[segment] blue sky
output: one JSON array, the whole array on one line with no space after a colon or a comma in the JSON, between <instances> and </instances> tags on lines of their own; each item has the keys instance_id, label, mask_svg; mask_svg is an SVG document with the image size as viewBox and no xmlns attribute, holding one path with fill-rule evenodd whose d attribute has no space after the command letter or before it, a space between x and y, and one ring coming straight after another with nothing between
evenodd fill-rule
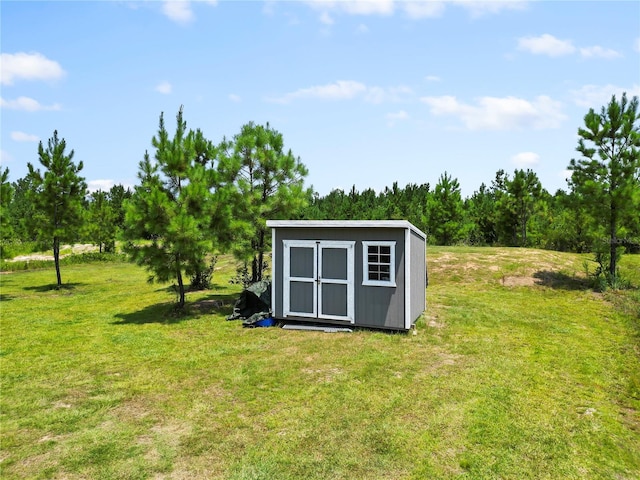
<instances>
[{"instance_id":1,"label":"blue sky","mask_svg":"<svg viewBox=\"0 0 640 480\"><path fill-rule=\"evenodd\" d=\"M27 161L37 165L37 141L47 142L55 129L84 164L83 173L91 189L108 189L114 182L134 186L139 163L157 129L159 114L164 111L169 129L181 104L189 127L200 128L213 142L235 135L246 122L269 123L284 135L285 144L309 168L308 184L324 196L333 188L381 189L394 183L430 183L433 187L444 170L459 179L464 197L472 194L483 182L489 185L498 169L533 168L549 192L565 187L566 166L576 156L577 132L590 106L598 110L615 94L640 95L640 1L393 1L139 1L1 1L1 27L1 161L13 181L27 174Z\"/></svg>"}]
</instances>

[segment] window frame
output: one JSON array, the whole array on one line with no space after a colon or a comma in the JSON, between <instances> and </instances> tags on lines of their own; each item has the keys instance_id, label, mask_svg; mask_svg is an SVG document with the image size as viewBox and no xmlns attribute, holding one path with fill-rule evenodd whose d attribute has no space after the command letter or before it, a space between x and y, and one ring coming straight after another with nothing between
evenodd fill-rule
<instances>
[{"instance_id":1,"label":"window frame","mask_svg":"<svg viewBox=\"0 0 640 480\"><path fill-rule=\"evenodd\" d=\"M396 287L396 267L395 263L396 259L396 241L362 241L363 249L363 275L362 286L373 286ZM390 280L369 280L369 246L386 247L390 247L390 259L389 267ZM386 265L386 263L376 263L376 265Z\"/></svg>"}]
</instances>

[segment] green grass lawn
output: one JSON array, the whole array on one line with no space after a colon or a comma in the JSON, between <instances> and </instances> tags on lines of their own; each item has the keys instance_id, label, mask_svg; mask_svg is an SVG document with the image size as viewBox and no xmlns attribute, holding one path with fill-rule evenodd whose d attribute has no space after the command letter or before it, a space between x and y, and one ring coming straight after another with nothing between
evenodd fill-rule
<instances>
[{"instance_id":1,"label":"green grass lawn","mask_svg":"<svg viewBox=\"0 0 640 480\"><path fill-rule=\"evenodd\" d=\"M171 305L176 295L164 286L146 284L147 273L133 265L115 262L65 266L62 271L66 289L54 290L55 273L52 269L11 273L1 276L0 326L1 412L0 476L4 479L22 478L281 479L639 479L640 475L640 298L638 290L600 294L587 289L582 264L586 257L524 248L429 248L428 310L418 324L418 335L392 334L362 330L349 334L242 328L240 323L224 321L240 288L227 283L235 268L229 257L220 259L211 292L189 293L189 314L175 315ZM623 273L640 285L640 255L622 259Z\"/></svg>"}]
</instances>

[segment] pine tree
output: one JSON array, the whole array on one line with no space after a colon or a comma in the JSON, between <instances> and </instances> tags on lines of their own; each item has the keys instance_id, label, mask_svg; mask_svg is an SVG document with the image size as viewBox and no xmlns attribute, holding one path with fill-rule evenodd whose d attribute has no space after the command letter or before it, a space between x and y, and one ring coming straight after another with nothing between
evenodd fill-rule
<instances>
[{"instance_id":1,"label":"pine tree","mask_svg":"<svg viewBox=\"0 0 640 480\"><path fill-rule=\"evenodd\" d=\"M513 179L507 181L507 192L511 201L518 228L519 246L526 246L530 220L536 210L537 204L542 195L542 186L535 172L529 169L525 171L521 169L515 170Z\"/></svg>"},{"instance_id":2,"label":"pine tree","mask_svg":"<svg viewBox=\"0 0 640 480\"><path fill-rule=\"evenodd\" d=\"M230 143L224 139L219 149L223 171L226 177L234 180L237 189L235 196L235 218L244 222L245 228L236 230L238 235L234 243L234 253L239 260L251 263L251 283L262 280L268 239L266 223L266 219L286 219L295 217L301 214L311 198L311 191L304 188L304 179L309 173L298 157L289 150L285 152L283 135L272 128L268 123L264 126L250 122L242 127L240 132Z\"/></svg>"},{"instance_id":3,"label":"pine tree","mask_svg":"<svg viewBox=\"0 0 640 480\"><path fill-rule=\"evenodd\" d=\"M478 191L475 191L472 196L465 201L465 208L470 224L469 235L470 243L484 245L492 245L497 241L496 222L496 201L493 192L482 182Z\"/></svg>"},{"instance_id":4,"label":"pine tree","mask_svg":"<svg viewBox=\"0 0 640 480\"><path fill-rule=\"evenodd\" d=\"M569 168L572 172L570 185L592 217L608 238L608 282L615 285L618 274L617 269L617 261L621 244L629 226L633 229L636 224L640 207L640 116L638 112L638 97L633 97L629 103L625 92L618 103L614 94L608 105L597 113L591 108L584 118L585 128L578 128L579 141L576 150L583 155L581 159L571 159Z\"/></svg>"},{"instance_id":5,"label":"pine tree","mask_svg":"<svg viewBox=\"0 0 640 480\"><path fill-rule=\"evenodd\" d=\"M9 214L9 205L10 205L13 193L13 189L8 180L9 173L9 169L5 167L4 171L0 172L0 258L4 258L3 246L4 242L12 238L13 231Z\"/></svg>"},{"instance_id":6,"label":"pine tree","mask_svg":"<svg viewBox=\"0 0 640 480\"><path fill-rule=\"evenodd\" d=\"M512 179L502 170L497 171L492 187L493 193L496 200L496 224L499 241L504 244L515 246L526 246L531 218L535 213L542 195L542 187L537 175L531 170L516 169Z\"/></svg>"},{"instance_id":7,"label":"pine tree","mask_svg":"<svg viewBox=\"0 0 640 480\"><path fill-rule=\"evenodd\" d=\"M87 219L87 234L91 242L98 245L100 253L114 251L117 231L116 215L109 201L107 193L100 191L91 193Z\"/></svg>"},{"instance_id":8,"label":"pine tree","mask_svg":"<svg viewBox=\"0 0 640 480\"><path fill-rule=\"evenodd\" d=\"M58 134L55 130L53 137L48 140L48 145L46 149L39 143L38 152L40 164L47 170L43 174L30 163L28 163L29 176L33 189L30 193L34 209L34 216L37 220L37 230L40 238L49 239L52 243L58 289L62 284L60 269L60 246L62 241L74 241L83 221L83 204L86 193L86 186L85 179L78 174L84 168L81 160L76 166L73 162L74 150L65 155L66 141L58 139Z\"/></svg>"},{"instance_id":9,"label":"pine tree","mask_svg":"<svg viewBox=\"0 0 640 480\"><path fill-rule=\"evenodd\" d=\"M187 131L181 107L176 117L176 129L174 137L170 139L161 113L158 132L152 139L152 144L155 149L155 162L152 162L147 151L139 166L140 185L136 187L133 197L126 202L125 237L128 241L124 249L136 263L144 267L150 272L149 281L167 282L175 279L179 298L178 305L181 309L185 304L184 274L189 276L205 269L206 255L215 250L218 230L224 230L222 223L228 220L228 210L218 198L217 174L207 160L215 158L215 151L196 151L196 132ZM212 148L209 141L207 149ZM143 237L146 241L138 242Z\"/></svg>"},{"instance_id":10,"label":"pine tree","mask_svg":"<svg viewBox=\"0 0 640 480\"><path fill-rule=\"evenodd\" d=\"M462 238L463 230L463 204L460 187L458 180L453 178L445 171L440 177L433 193L429 199L429 234L432 240L438 245L451 245Z\"/></svg>"}]
</instances>

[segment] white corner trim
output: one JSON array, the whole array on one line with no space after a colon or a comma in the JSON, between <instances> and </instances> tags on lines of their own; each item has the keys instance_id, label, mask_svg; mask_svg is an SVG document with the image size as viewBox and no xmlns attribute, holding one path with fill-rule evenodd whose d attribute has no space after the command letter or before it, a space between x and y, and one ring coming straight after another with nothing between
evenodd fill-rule
<instances>
[{"instance_id":1,"label":"white corner trim","mask_svg":"<svg viewBox=\"0 0 640 480\"><path fill-rule=\"evenodd\" d=\"M276 300L276 284L277 286L276 277L276 258L277 260L276 252L277 248L276 241L276 230L272 228L271 243L272 254L271 261L271 312L272 316L276 318L276 309L277 305Z\"/></svg>"},{"instance_id":2,"label":"white corner trim","mask_svg":"<svg viewBox=\"0 0 640 480\"><path fill-rule=\"evenodd\" d=\"M405 329L408 330L411 328L411 272L411 234L409 230L405 230L404 269L404 276L405 314Z\"/></svg>"}]
</instances>

